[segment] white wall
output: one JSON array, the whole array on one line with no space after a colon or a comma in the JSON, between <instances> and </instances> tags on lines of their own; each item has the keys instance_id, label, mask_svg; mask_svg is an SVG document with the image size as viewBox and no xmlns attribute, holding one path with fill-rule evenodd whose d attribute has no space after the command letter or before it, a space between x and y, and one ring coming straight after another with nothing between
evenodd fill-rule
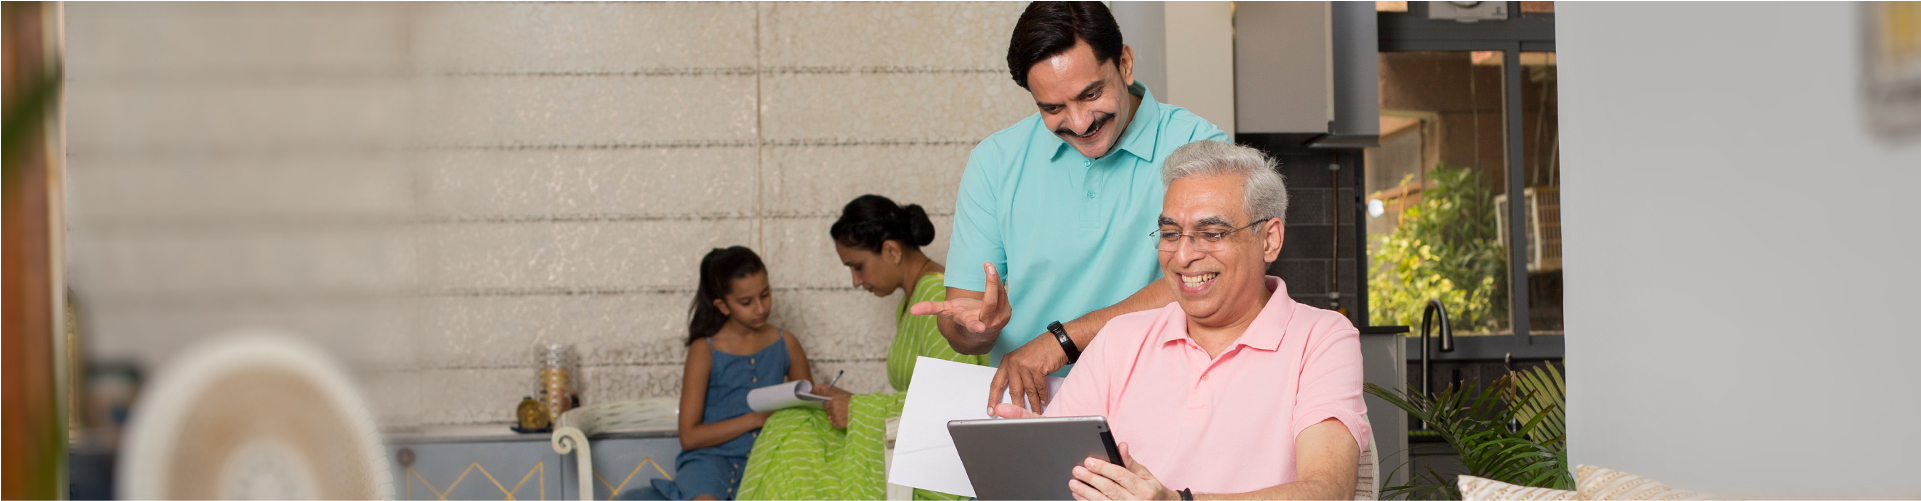
<instances>
[{"instance_id":1,"label":"white wall","mask_svg":"<svg viewBox=\"0 0 1921 501\"><path fill-rule=\"evenodd\" d=\"M1235 132L1234 26L1232 2L1218 1L1165 2L1167 102L1184 107L1219 127L1231 137Z\"/></svg>"},{"instance_id":2,"label":"white wall","mask_svg":"<svg viewBox=\"0 0 1921 501\"><path fill-rule=\"evenodd\" d=\"M1162 2L1113 2L1112 9L1126 42L1135 55L1134 75L1136 80L1147 85L1161 102L1183 107L1223 129L1230 136L1235 133L1234 26L1234 7L1232 2L1200 1Z\"/></svg>"},{"instance_id":3,"label":"white wall","mask_svg":"<svg viewBox=\"0 0 1921 501\"><path fill-rule=\"evenodd\" d=\"M1563 3L1556 14L1560 69L1570 452L1573 460L1649 476L1672 486L1730 494L1823 497L1921 497L1921 405L1913 359L1921 354L1921 230L1912 206L1921 178L1921 135L1891 141L1872 135L1864 113L1860 5L1844 3Z\"/></svg>"}]
</instances>

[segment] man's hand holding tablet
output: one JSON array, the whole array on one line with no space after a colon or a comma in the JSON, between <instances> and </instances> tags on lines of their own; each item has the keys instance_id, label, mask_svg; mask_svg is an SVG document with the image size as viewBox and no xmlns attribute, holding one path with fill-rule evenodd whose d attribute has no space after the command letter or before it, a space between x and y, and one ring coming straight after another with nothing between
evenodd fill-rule
<instances>
[{"instance_id":1,"label":"man's hand holding tablet","mask_svg":"<svg viewBox=\"0 0 1921 501\"><path fill-rule=\"evenodd\" d=\"M1180 495L1166 487L1144 466L1132 458L1127 443L1119 442L1118 450L1123 466L1095 457L1088 457L1079 465L1073 467L1069 487L1075 499L1087 501L1104 500L1178 500ZM995 406L995 416L1008 419L1035 418L1042 417L1018 405L1002 403Z\"/></svg>"}]
</instances>

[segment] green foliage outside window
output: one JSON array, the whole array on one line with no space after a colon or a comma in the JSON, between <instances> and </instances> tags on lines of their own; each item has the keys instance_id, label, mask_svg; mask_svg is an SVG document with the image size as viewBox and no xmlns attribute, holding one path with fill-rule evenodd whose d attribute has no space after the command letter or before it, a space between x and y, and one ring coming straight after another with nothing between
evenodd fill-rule
<instances>
[{"instance_id":1,"label":"green foliage outside window","mask_svg":"<svg viewBox=\"0 0 1921 501\"><path fill-rule=\"evenodd\" d=\"M1500 245L1493 194L1474 169L1441 164L1426 174L1433 183L1421 192L1421 202L1402 210L1395 232L1380 237L1369 258L1372 264L1368 279L1369 304L1372 325L1413 325L1417 335L1423 307L1428 299L1440 299L1448 309L1451 322L1457 332L1472 333L1498 332L1507 329L1508 297L1504 248Z\"/></svg>"}]
</instances>

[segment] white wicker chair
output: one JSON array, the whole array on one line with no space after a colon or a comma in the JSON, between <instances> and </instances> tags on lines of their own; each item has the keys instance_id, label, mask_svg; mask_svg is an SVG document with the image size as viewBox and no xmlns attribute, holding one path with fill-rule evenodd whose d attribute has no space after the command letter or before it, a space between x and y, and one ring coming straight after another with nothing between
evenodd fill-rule
<instances>
[{"instance_id":1,"label":"white wicker chair","mask_svg":"<svg viewBox=\"0 0 1921 501\"><path fill-rule=\"evenodd\" d=\"M1368 443L1359 456L1354 500L1374 500L1379 498L1380 488L1378 449L1375 439L1370 434ZM1362 418L1363 422L1368 422L1364 414Z\"/></svg>"},{"instance_id":2,"label":"white wicker chair","mask_svg":"<svg viewBox=\"0 0 1921 501\"><path fill-rule=\"evenodd\" d=\"M891 474L891 460L894 453L899 427L900 418L896 416L885 419L884 445L883 454L884 464L883 473L884 479ZM885 499L892 501L904 501L913 499L913 488L896 484L890 482L885 485Z\"/></svg>"},{"instance_id":3,"label":"white wicker chair","mask_svg":"<svg viewBox=\"0 0 1921 501\"><path fill-rule=\"evenodd\" d=\"M193 346L164 363L134 405L117 462L116 499L394 499L394 479L384 443L372 415L347 372L327 351L289 333L263 328L253 328L223 333Z\"/></svg>"},{"instance_id":4,"label":"white wicker chair","mask_svg":"<svg viewBox=\"0 0 1921 501\"><path fill-rule=\"evenodd\" d=\"M611 431L677 424L679 400L675 397L628 400L590 405L564 412L555 423L551 441L552 449L562 455L573 453L577 457L578 491L581 501L593 500L593 468L588 437Z\"/></svg>"}]
</instances>

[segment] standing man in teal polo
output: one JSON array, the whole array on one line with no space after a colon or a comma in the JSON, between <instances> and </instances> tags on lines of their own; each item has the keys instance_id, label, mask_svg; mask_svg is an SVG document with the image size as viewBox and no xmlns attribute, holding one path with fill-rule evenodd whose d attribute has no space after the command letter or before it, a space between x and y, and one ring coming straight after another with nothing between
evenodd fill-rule
<instances>
[{"instance_id":1,"label":"standing man in teal polo","mask_svg":"<svg viewBox=\"0 0 1921 501\"><path fill-rule=\"evenodd\" d=\"M1133 80L1133 56L1108 8L1099 2L1033 2L1016 23L1007 58L1014 82L1029 90L1039 112L985 139L972 151L960 184L948 258L947 301L916 303L910 313L940 315L939 328L955 350L964 354L988 353L998 369L985 402L990 409L1003 389L1036 410L1047 401L1045 375L1064 371L1111 317L1161 307L1172 301L1171 287L1160 285L1155 233L1165 188L1159 178L1164 158L1180 145L1199 140L1233 141L1223 131L1185 109L1156 102L1150 90Z\"/></svg>"}]
</instances>

